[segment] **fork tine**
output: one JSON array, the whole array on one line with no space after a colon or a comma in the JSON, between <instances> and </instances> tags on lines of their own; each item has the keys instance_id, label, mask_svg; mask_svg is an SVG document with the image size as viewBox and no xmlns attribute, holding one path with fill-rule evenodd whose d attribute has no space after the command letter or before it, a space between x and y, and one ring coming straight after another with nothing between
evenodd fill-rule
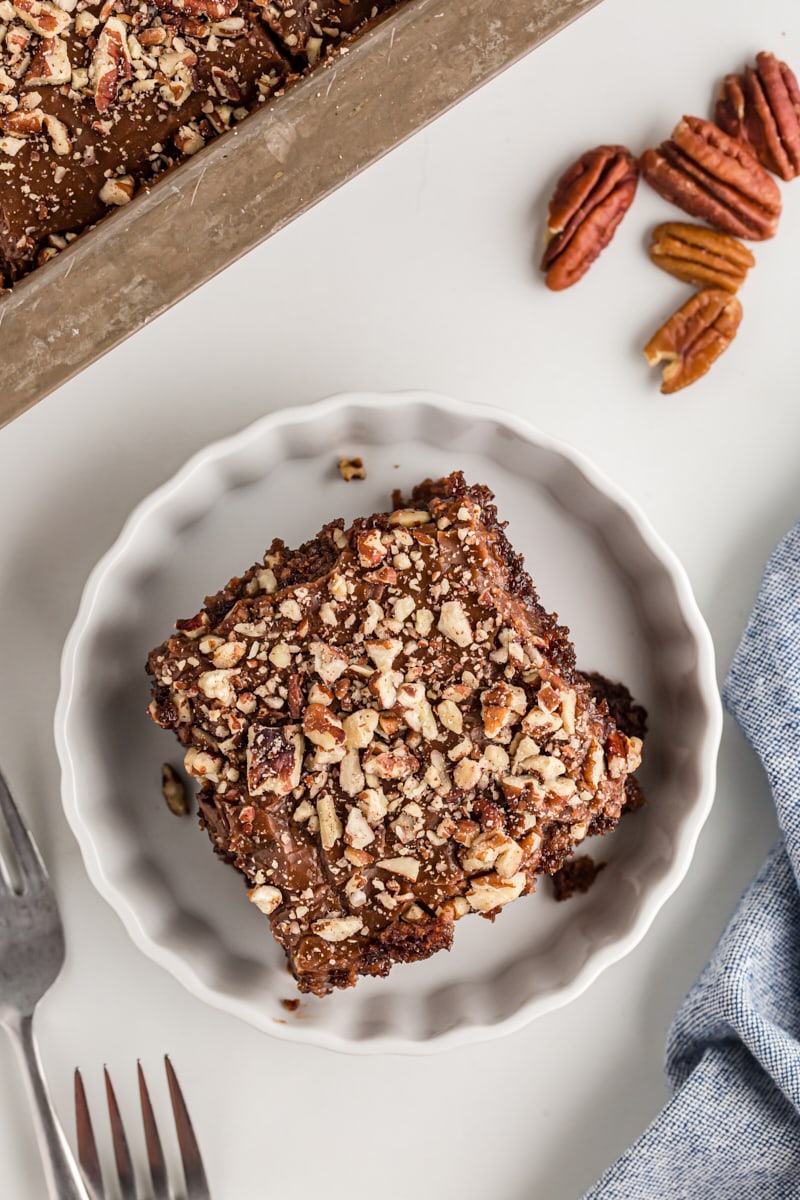
<instances>
[{"instance_id":1,"label":"fork tine","mask_svg":"<svg viewBox=\"0 0 800 1200\"><path fill-rule=\"evenodd\" d=\"M96 1144L81 1073L77 1068L74 1077L76 1124L79 1162L87 1181L94 1200L104 1200L104 1193L102 1176Z\"/></svg>"},{"instance_id":2,"label":"fork tine","mask_svg":"<svg viewBox=\"0 0 800 1200\"><path fill-rule=\"evenodd\" d=\"M169 1057L165 1055L165 1066L186 1184L187 1200L211 1200L207 1181L199 1149L185 1102L173 1067Z\"/></svg>"},{"instance_id":3,"label":"fork tine","mask_svg":"<svg viewBox=\"0 0 800 1200\"><path fill-rule=\"evenodd\" d=\"M153 1200L169 1200L168 1176L161 1143L141 1063L137 1062L137 1067L140 1098L148 1161L153 1191Z\"/></svg>"},{"instance_id":4,"label":"fork tine","mask_svg":"<svg viewBox=\"0 0 800 1200\"><path fill-rule=\"evenodd\" d=\"M107 1068L104 1068L106 1091L114 1153L119 1181L120 1200L138 1200L138 1195L133 1167L121 1117L113 1087Z\"/></svg>"},{"instance_id":5,"label":"fork tine","mask_svg":"<svg viewBox=\"0 0 800 1200\"><path fill-rule=\"evenodd\" d=\"M23 883L26 887L47 882L49 878L37 848L23 821L13 800L2 772L0 772L0 811L5 820L23 879Z\"/></svg>"}]
</instances>

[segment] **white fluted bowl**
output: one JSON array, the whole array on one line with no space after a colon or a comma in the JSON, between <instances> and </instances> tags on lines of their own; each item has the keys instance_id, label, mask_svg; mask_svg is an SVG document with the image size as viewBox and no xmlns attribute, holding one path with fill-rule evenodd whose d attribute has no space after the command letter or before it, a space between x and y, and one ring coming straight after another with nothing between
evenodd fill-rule
<instances>
[{"instance_id":1,"label":"white fluted bowl","mask_svg":"<svg viewBox=\"0 0 800 1200\"><path fill-rule=\"evenodd\" d=\"M347 395L276 413L197 454L177 475L138 506L87 582L78 615L65 644L55 725L65 809L95 886L119 914L135 942L198 996L275 1036L351 1052L427 1052L508 1032L575 997L638 942L685 874L712 801L721 716L711 641L683 569L629 498L576 452L507 413L422 393ZM178 745L147 718L146 654L169 633L175 618L195 612L205 596L258 558L275 534L298 545L334 516L356 517L388 506L390 492L457 469L494 490L513 545L522 552L543 602L571 628L580 666L624 680L650 713L642 779L649 803L595 849L608 864L588 894L557 905L546 887L506 908L494 925L471 917L458 922L453 950L423 963L395 967L387 980L364 979L354 989L321 999L305 997L294 1015L279 1003L297 994L263 918L246 900L240 876L216 858L196 822L172 817L159 794L162 761L181 761ZM364 456L368 480L344 485L335 467L338 453Z\"/></svg>"}]
</instances>

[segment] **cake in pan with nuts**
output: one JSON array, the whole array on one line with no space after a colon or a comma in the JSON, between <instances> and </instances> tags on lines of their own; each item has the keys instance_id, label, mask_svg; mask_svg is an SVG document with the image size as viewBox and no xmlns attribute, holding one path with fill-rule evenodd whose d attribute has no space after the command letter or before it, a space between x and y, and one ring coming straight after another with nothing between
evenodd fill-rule
<instances>
[{"instance_id":1,"label":"cake in pan with nuts","mask_svg":"<svg viewBox=\"0 0 800 1200\"><path fill-rule=\"evenodd\" d=\"M230 129L300 75L326 61L339 46L399 0L251 0L0 0L0 286L8 287L68 246L79 234L133 198L135 193Z\"/></svg>"},{"instance_id":2,"label":"cake in pan with nuts","mask_svg":"<svg viewBox=\"0 0 800 1200\"><path fill-rule=\"evenodd\" d=\"M498 519L491 492L454 475L418 486L406 501L396 494L394 511L357 520L348 528L338 519L294 552L276 539L260 563L229 583L149 656L153 721L175 732L185 748L185 769L198 780L201 819L217 851L247 877L250 899L268 918L302 991L321 995L451 946L455 921L473 912L492 919L508 903L533 890L538 873L555 873L586 835L613 829L636 786L631 776L640 764L643 715L621 685L607 686L578 672L568 633L542 606Z\"/></svg>"}]
</instances>

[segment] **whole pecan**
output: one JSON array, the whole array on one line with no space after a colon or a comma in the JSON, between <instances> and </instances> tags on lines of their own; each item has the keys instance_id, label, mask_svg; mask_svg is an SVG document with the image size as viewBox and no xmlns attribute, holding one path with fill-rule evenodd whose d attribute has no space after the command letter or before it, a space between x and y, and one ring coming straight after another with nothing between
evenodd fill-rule
<instances>
[{"instance_id":1,"label":"whole pecan","mask_svg":"<svg viewBox=\"0 0 800 1200\"><path fill-rule=\"evenodd\" d=\"M673 393L694 382L708 371L712 364L729 346L736 334L742 315L741 305L738 298L723 290L707 288L698 292L662 326L644 348L645 357L651 366L663 364L661 392L667 394Z\"/></svg>"},{"instance_id":2,"label":"whole pecan","mask_svg":"<svg viewBox=\"0 0 800 1200\"><path fill-rule=\"evenodd\" d=\"M716 121L722 129L748 146L761 163L771 171L788 181L800 174L800 88L793 72L772 53L762 52L756 56L756 70L747 65L743 74L727 75L721 86L716 108Z\"/></svg>"},{"instance_id":3,"label":"whole pecan","mask_svg":"<svg viewBox=\"0 0 800 1200\"><path fill-rule=\"evenodd\" d=\"M546 235L548 243L541 262L546 285L553 290L562 290L577 282L609 242L633 200L636 190L639 172L636 160L626 146L604 145L588 151L561 176L550 204Z\"/></svg>"},{"instance_id":4,"label":"whole pecan","mask_svg":"<svg viewBox=\"0 0 800 1200\"><path fill-rule=\"evenodd\" d=\"M757 240L767 239L775 234L782 205L778 186L766 170L742 143L730 136L713 123L696 117L685 116L674 129L672 137L657 148L645 151L640 161L643 176L658 193L692 215L736 236Z\"/></svg>"},{"instance_id":5,"label":"whole pecan","mask_svg":"<svg viewBox=\"0 0 800 1200\"><path fill-rule=\"evenodd\" d=\"M668 222L658 226L653 230L649 254L652 261L662 269L685 282L702 287L721 288L734 294L744 281L748 270L755 265L754 256L739 240L726 233L683 222Z\"/></svg>"}]
</instances>

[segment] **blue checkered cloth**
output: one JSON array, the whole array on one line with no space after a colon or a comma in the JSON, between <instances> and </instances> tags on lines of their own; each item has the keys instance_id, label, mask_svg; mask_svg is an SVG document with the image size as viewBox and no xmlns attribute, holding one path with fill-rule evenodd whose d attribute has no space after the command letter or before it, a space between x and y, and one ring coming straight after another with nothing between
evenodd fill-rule
<instances>
[{"instance_id":1,"label":"blue checkered cloth","mask_svg":"<svg viewBox=\"0 0 800 1200\"><path fill-rule=\"evenodd\" d=\"M758 598L726 681L722 697L763 764L775 802L782 838L745 894L705 970L678 1011L669 1036L666 1069L675 1094L651 1126L586 1195L584 1200L800 1200L800 523L778 546L767 566Z\"/></svg>"}]
</instances>

